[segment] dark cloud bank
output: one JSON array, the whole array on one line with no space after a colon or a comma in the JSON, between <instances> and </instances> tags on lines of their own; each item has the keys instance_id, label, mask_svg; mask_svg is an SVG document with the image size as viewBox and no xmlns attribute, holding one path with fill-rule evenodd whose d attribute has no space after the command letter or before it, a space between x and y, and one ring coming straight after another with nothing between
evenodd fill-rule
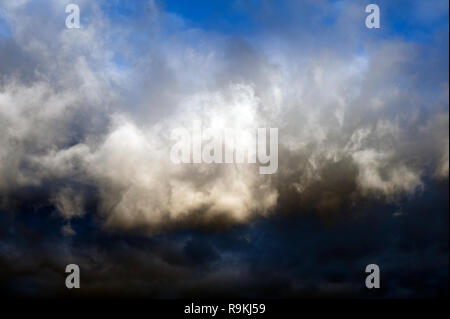
<instances>
[{"instance_id":1,"label":"dark cloud bank","mask_svg":"<svg viewBox=\"0 0 450 319\"><path fill-rule=\"evenodd\" d=\"M289 214L266 219L258 219L249 225L235 226L226 230L212 231L199 228L179 230L151 237L128 235L106 234L97 228L98 222L89 217L71 223L78 236L65 237L57 230L64 224L43 210L18 214L2 214L1 242L1 272L2 292L13 296L56 297L226 297L440 297L448 295L448 183L429 184L428 190L413 198L404 199L396 205L382 205L372 202L365 202L340 212L339 219L324 221L315 211L289 207ZM82 270L82 290L69 292L64 285L64 265L77 262ZM364 285L364 267L371 263L377 263L382 270L382 289L376 292L367 290Z\"/></svg>"}]
</instances>

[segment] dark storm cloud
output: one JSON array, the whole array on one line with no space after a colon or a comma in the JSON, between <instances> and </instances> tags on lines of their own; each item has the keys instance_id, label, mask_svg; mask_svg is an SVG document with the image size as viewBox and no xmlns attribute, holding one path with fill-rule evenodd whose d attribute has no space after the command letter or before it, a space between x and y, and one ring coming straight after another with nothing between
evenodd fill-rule
<instances>
[{"instance_id":1,"label":"dark storm cloud","mask_svg":"<svg viewBox=\"0 0 450 319\"><path fill-rule=\"evenodd\" d=\"M1 230L0 251L2 289L22 295L56 294L62 291L64 265L76 261L83 270L83 294L102 295L182 296L205 295L287 296L353 294L362 292L361 268L367 263L380 262L390 283L383 296L410 296L448 294L441 282L448 279L448 245L448 194L449 135L448 130L448 17L440 11L448 6L439 1L423 10L421 2L413 2L406 8L382 2L383 28L377 31L364 28L364 5L355 2L297 1L278 3L263 0L256 8L251 2L238 2L231 7L249 18L249 29L238 32L202 27L152 1L142 2L126 14L103 2L80 1L83 29L65 30L61 1L0 1L9 33L0 36L0 189ZM275 175L261 176L253 165L173 165L169 159L171 129L191 126L194 120L201 120L205 126L221 125L239 128L279 127L279 168ZM411 34L401 32L416 21L420 27ZM395 19L401 10L404 18ZM412 262L414 268L403 272Z\"/></svg>"},{"instance_id":2,"label":"dark storm cloud","mask_svg":"<svg viewBox=\"0 0 450 319\"><path fill-rule=\"evenodd\" d=\"M200 229L180 231L150 238L130 235L112 236L99 232L92 218L74 221L73 228L80 235L69 239L54 231L58 227L57 220L28 214L12 217L8 222L2 214L2 237L14 235L14 239L1 246L2 268L2 289L26 296L52 296L179 297L222 296L261 297L331 297L335 296L398 297L434 297L448 294L448 229L441 225L448 225L448 183L430 184L429 190L411 200L405 198L400 205L380 205L373 202L347 211L346 218L327 225L311 211L307 216L295 216L260 219L250 225L235 227L227 231L207 232ZM64 265L76 261L82 269L82 290L68 292L64 286ZM376 293L364 288L365 266L371 263L377 263L382 271L382 289Z\"/></svg>"}]
</instances>

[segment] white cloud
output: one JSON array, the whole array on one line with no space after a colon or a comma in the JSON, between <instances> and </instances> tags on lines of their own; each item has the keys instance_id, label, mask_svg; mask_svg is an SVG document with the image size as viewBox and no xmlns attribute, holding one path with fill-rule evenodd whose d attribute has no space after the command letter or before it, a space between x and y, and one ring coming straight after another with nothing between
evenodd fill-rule
<instances>
[{"instance_id":1,"label":"white cloud","mask_svg":"<svg viewBox=\"0 0 450 319\"><path fill-rule=\"evenodd\" d=\"M305 50L293 41L280 38L271 46L258 40L236 40L199 29L189 29L180 17L157 10L151 10L155 19L144 23L148 33L133 26L115 25L105 17L95 3L82 2L82 12L90 15L90 22L79 30L67 30L56 23L40 28L42 19L59 16L59 5L56 1L49 10L37 10L33 17L28 16L30 3L24 1L4 6L18 55L28 57L26 74L8 72L2 75L0 90L0 190L3 198L23 186L40 185L44 188L52 181L77 182L77 187L62 185L60 189L52 190L49 199L64 218L80 217L85 213L83 185L95 185L99 194L97 208L107 227L118 229L146 228L151 231L196 218L207 223L224 216L233 222L245 222L253 217L276 211L280 192L279 183L288 183L301 193L322 177L324 168L331 162L350 161L357 169L356 182L362 196L377 196L383 200L413 192L423 185L424 166L432 165L440 178L448 178L448 81L441 84L447 89L447 99L443 98L426 113L423 109L431 99L429 93L422 89L414 72L426 74L428 66L436 67L437 63L421 54L419 45L395 41L378 41L376 46L365 44L365 52L356 54L350 49L329 50L325 48L330 39L305 42ZM259 175L255 165L175 165L170 162L170 130L176 127L189 127L194 120L201 120L206 127L225 127L244 128L279 127L280 144L287 159L280 157L280 170L286 181ZM349 41L363 37L355 31ZM124 60L123 65L116 62L117 54Z\"/></svg>"}]
</instances>

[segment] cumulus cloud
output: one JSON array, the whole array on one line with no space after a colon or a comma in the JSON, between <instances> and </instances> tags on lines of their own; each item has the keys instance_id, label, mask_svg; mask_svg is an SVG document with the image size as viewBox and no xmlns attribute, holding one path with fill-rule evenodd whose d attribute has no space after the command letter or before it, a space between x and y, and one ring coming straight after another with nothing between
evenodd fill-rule
<instances>
[{"instance_id":1,"label":"cumulus cloud","mask_svg":"<svg viewBox=\"0 0 450 319\"><path fill-rule=\"evenodd\" d=\"M324 214L358 198L391 201L424 188L424 177L448 179L448 54L448 32L433 42L436 49L428 51L422 44L399 39L393 41L371 37L364 28L354 28L350 37L342 32L351 23L357 23L357 8L353 5L339 17L333 30L327 29L323 32L342 38L345 44L327 49L328 37L321 42L302 32L303 49L289 35L269 34L266 39L227 36L190 26L182 17L164 10L151 1L145 5L140 16L128 24L110 20L101 5L82 0L82 30L67 30L59 18L65 7L60 1L50 1L48 5L26 1L14 2L2 1L2 12L12 33L0 39L2 54L6 51L15 65L27 65L24 69L10 67L2 61L0 85L0 192L4 209L10 209L11 197L25 187L34 186L44 190L39 201L48 202L68 221L85 215L87 202L95 201L94 212L107 230L141 230L152 233L187 223L205 226L244 223L256 216L275 214L288 202L301 202ZM259 175L256 165L246 164L219 165L199 164L174 165L170 160L170 131L177 127L190 127L198 119L206 127L253 129L264 127L279 127L279 170L275 176ZM67 234L74 234L68 223L63 230ZM53 21L43 26L42 19Z\"/></svg>"}]
</instances>

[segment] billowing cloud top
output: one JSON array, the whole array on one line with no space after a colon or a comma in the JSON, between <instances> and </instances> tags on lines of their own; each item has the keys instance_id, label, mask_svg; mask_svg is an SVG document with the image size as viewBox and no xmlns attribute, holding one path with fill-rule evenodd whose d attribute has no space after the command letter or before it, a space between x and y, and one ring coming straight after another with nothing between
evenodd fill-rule
<instances>
[{"instance_id":1,"label":"billowing cloud top","mask_svg":"<svg viewBox=\"0 0 450 319\"><path fill-rule=\"evenodd\" d=\"M0 4L0 201L3 210L20 210L25 205L49 205L69 223L61 230L68 235L74 235L69 221L94 213L106 231L141 231L150 234L181 225L222 226L245 223L257 216L277 215L291 204L313 210L325 217L360 200L388 202L423 190L428 179L448 179L449 159L448 7L447 1L435 1L423 10L421 1L404 4L405 18L396 26L391 15L399 9L388 1L379 3L383 13L381 29L366 29L364 4L348 1L264 2L263 6L253 7L250 1L232 4L234 22L196 20L178 13L179 8L153 1L120 2L121 11L109 1L77 1L81 10L81 29L65 29L65 1L5 1ZM174 164L170 161L171 131L178 127L190 127L194 121L201 121L204 127L246 129L279 128L279 167L274 175L261 175L253 164ZM403 28L411 28L413 36L403 32Z\"/></svg>"}]
</instances>

